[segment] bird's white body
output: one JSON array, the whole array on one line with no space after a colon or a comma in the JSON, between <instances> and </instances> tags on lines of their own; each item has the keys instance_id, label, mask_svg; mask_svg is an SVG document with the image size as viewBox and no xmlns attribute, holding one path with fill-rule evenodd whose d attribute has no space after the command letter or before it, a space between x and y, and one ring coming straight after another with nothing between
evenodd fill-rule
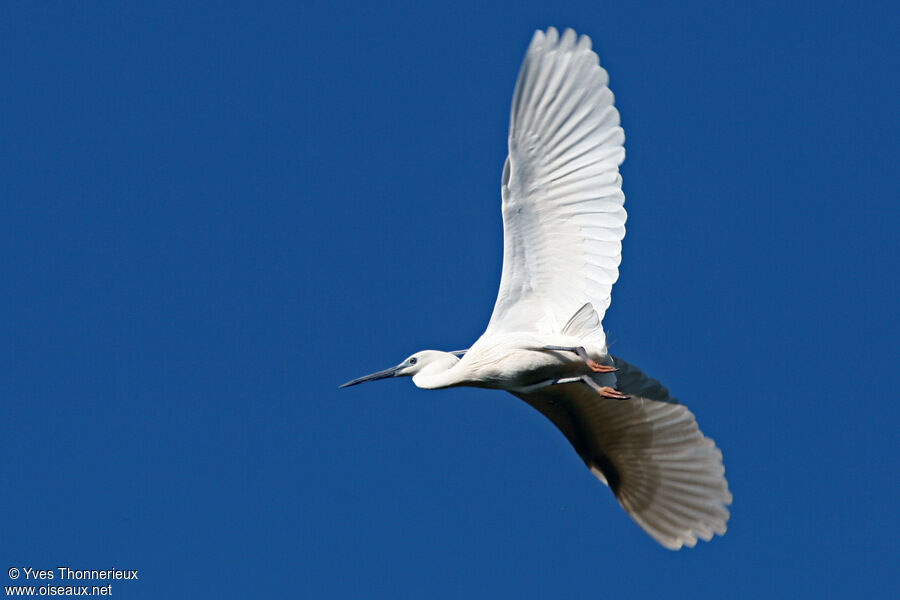
<instances>
[{"instance_id":1,"label":"bird's white body","mask_svg":"<svg viewBox=\"0 0 900 600\"><path fill-rule=\"evenodd\" d=\"M436 389L461 386L479 387L517 391L551 378L567 377L591 373L586 363L574 354L562 352L549 352L542 349L547 346L585 347L589 356L599 362L606 358L605 349L584 346L584 340L565 334L546 334L542 335L526 332L483 335L466 351L465 355L448 369L421 377L413 376L414 383L422 389Z\"/></svg>"},{"instance_id":2,"label":"bird's white body","mask_svg":"<svg viewBox=\"0 0 900 600\"><path fill-rule=\"evenodd\" d=\"M701 433L691 412L672 398L663 386L623 360L609 355L601 322L610 301L611 287L618 277L626 213L618 168L624 158L624 135L605 71L601 68L588 38L567 30L561 36L552 28L536 32L525 56L513 96L507 157L501 180L504 245L503 267L497 301L485 333L462 355L431 350L417 352L397 366L344 384L350 385L391 376L411 376L418 387L428 389L468 386L508 390L542 413L567 437L593 474L610 487L625 510L649 534L667 548L676 549L725 532L730 498L719 449Z\"/></svg>"}]
</instances>

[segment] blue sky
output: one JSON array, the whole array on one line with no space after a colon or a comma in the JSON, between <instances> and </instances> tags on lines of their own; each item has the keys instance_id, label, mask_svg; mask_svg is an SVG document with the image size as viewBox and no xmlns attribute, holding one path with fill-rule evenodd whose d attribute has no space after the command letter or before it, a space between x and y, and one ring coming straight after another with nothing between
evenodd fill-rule
<instances>
[{"instance_id":1,"label":"blue sky","mask_svg":"<svg viewBox=\"0 0 900 600\"><path fill-rule=\"evenodd\" d=\"M896 8L887 3L672 3L348 3L336 0L313 7L300 3L146 6L115 3L15 3L0 8L0 280L0 395L4 414L0 422L0 567L139 568L142 580L113 586L118 597L627 598L885 597L897 589L897 440L898 149ZM534 29L550 25L589 34L610 76L626 135L624 187L629 218L621 273L605 323L615 352L661 380L695 412L703 430L721 446L734 501L727 535L689 551L666 552L632 523L549 422L509 394L470 389L424 392L401 379L338 391L341 381L392 365L419 348L462 349L482 333L499 281L502 237L498 197L510 98L521 58Z\"/></svg>"}]
</instances>

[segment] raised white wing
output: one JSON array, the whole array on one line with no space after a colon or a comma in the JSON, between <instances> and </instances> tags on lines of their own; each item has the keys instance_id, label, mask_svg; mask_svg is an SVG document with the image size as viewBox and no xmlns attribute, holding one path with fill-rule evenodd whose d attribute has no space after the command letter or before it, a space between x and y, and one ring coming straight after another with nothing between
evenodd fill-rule
<instances>
[{"instance_id":1,"label":"raised white wing","mask_svg":"<svg viewBox=\"0 0 900 600\"><path fill-rule=\"evenodd\" d=\"M601 319L609 304L611 287L617 279L626 214L618 167L624 159L624 135L605 71L599 66L589 38L567 29L560 38L554 28L535 33L521 67L512 102L508 155L502 176L502 206L504 229L504 255L500 289L487 332L494 333L518 331L558 332L584 303L591 303Z\"/></svg>"},{"instance_id":2,"label":"raised white wing","mask_svg":"<svg viewBox=\"0 0 900 600\"><path fill-rule=\"evenodd\" d=\"M666 548L676 550L685 545L694 546L698 539L709 540L715 534L723 535L726 531L732 497L725 478L721 451L699 429L693 413L675 400L661 384L619 358L614 358L618 388L632 397L625 401L606 399L580 382L550 386L530 394L516 394L547 417L563 432L595 476L608 485L623 508L640 527Z\"/></svg>"}]
</instances>

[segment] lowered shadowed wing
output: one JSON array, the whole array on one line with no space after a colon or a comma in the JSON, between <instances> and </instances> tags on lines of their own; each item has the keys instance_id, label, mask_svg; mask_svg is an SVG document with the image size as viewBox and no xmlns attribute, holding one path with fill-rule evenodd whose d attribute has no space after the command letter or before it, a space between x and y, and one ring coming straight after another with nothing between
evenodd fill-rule
<instances>
[{"instance_id":1,"label":"lowered shadowed wing","mask_svg":"<svg viewBox=\"0 0 900 600\"><path fill-rule=\"evenodd\" d=\"M619 389L632 396L628 401L611 400L598 395L586 386L576 383L551 386L530 394L516 394L549 419L561 430L594 474L610 487L620 504L636 523L666 548L677 550L683 545L694 546L698 538L708 541L715 534L724 535L727 525L731 497L725 477L721 451L699 429L693 414L675 400L661 384L619 358L614 358Z\"/></svg>"}]
</instances>

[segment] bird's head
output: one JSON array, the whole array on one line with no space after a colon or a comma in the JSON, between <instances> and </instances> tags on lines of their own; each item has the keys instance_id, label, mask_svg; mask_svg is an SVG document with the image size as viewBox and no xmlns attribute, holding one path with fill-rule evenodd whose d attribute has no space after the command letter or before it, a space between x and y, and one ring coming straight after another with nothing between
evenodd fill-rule
<instances>
[{"instance_id":1,"label":"bird's head","mask_svg":"<svg viewBox=\"0 0 900 600\"><path fill-rule=\"evenodd\" d=\"M341 388L355 385L366 382L393 377L411 376L418 387L430 387L423 384L422 378L444 372L450 369L460 360L456 354L433 350L422 350L410 356L396 366L349 381L340 386Z\"/></svg>"}]
</instances>

